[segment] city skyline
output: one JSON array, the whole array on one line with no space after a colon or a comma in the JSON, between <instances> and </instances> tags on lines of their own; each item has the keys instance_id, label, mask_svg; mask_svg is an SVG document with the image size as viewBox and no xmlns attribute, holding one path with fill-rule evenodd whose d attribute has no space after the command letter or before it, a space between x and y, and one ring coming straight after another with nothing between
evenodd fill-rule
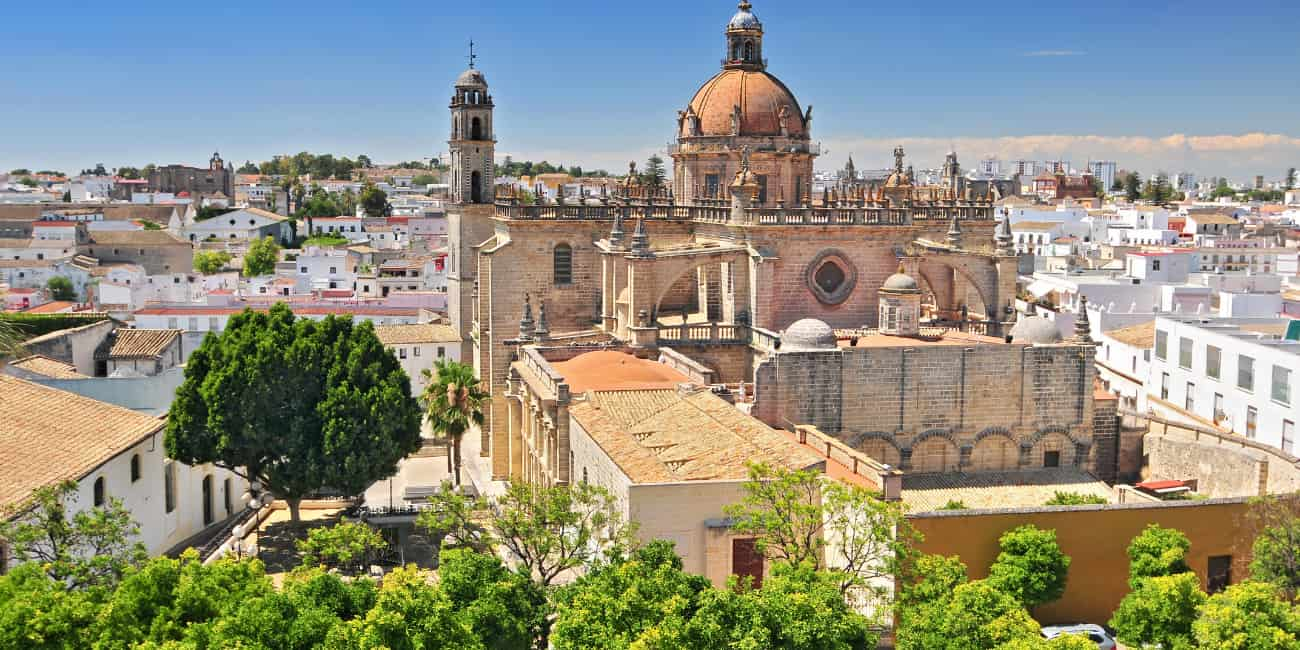
<instances>
[{"instance_id":1,"label":"city skyline","mask_svg":"<svg viewBox=\"0 0 1300 650\"><path fill-rule=\"evenodd\" d=\"M257 7L238 2L218 12L170 6L163 23L151 1L126 7L89 6L68 16L59 41L17 32L0 49L22 80L0 115L11 128L0 151L0 169L48 167L73 173L85 167L202 162L215 149L236 164L304 150L393 162L430 156L446 148L446 101L473 37L498 106L498 155L618 171L663 149L672 135L675 113L716 69L722 46L721 27L735 4L723 0L707 3L675 1L648 7L580 1L558 8L508 2L442 7L421 15L414 4L396 3L381 13L343 3ZM902 144L919 167L937 166L953 146L967 168L983 157L1117 161L1130 169L1278 179L1300 156L1291 109L1300 96L1290 78L1300 60L1278 21L1262 21L1207 2L1136 8L1114 3L1048 8L1015 1L995 18L954 2L921 9L829 2L811 16L801 6L760 0L754 11L767 24L770 70L783 79L802 102L816 107L813 136L826 150L817 169L837 169L851 153L860 167L885 167L892 147ZM1300 9L1278 2L1260 7L1267 15L1300 17ZM16 20L35 19L38 8L16 7ZM249 14L264 18L265 29L247 30ZM174 38L156 39L157 31L182 24Z\"/></svg>"}]
</instances>

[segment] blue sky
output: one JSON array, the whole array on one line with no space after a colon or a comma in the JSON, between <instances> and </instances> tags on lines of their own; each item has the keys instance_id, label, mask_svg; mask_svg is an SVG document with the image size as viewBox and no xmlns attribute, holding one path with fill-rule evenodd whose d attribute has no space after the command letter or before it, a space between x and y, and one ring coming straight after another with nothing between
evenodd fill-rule
<instances>
[{"instance_id":1,"label":"blue sky","mask_svg":"<svg viewBox=\"0 0 1300 650\"><path fill-rule=\"evenodd\" d=\"M19 166L75 170L95 164L203 163L214 148L235 162L306 150L393 161L431 156L445 147L450 84L466 64L466 41L475 39L498 106L499 151L517 158L622 170L628 159L642 159L671 139L676 112L719 67L723 26L736 7L726 0L516 2L503 0L363 3L352 1L176 3L144 0L128 3L13 4L6 9L0 53L7 74L0 90L0 170ZM1300 2L1268 0L1248 4L1203 1L1060 3L1014 0L994 4L933 0L927 3L757 0L754 10L768 29L765 49L772 71L815 111L814 135L829 151L819 166L835 167L851 152L860 166L886 166L893 144L905 143L918 166L936 165L951 144L969 165L983 155L1114 159L1136 169L1279 177L1287 166L1300 166L1300 51L1295 40Z\"/></svg>"}]
</instances>

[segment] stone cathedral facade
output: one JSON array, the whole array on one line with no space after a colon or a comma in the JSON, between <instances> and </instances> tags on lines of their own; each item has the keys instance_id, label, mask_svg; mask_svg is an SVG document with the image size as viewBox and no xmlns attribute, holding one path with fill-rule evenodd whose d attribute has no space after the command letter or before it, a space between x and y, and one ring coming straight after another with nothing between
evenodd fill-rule
<instances>
[{"instance_id":1,"label":"stone cathedral facade","mask_svg":"<svg viewBox=\"0 0 1300 650\"><path fill-rule=\"evenodd\" d=\"M449 317L463 337L464 352L494 396L482 437L496 477L546 476L550 482L569 482L567 421L555 413L569 398L561 377L535 377L520 366L524 347L582 349L617 348L650 358L680 358L718 385L766 386L774 378L795 381L794 358L774 367L791 326L810 319L831 332L876 331L891 312L880 303L886 281L902 270L925 299L925 328L978 331L986 343L1000 343L1012 326L1018 260L1010 244L1009 224L996 223L990 201L939 187L916 187L898 149L894 173L879 189L845 188L813 195L812 172L819 151L811 138L813 115L769 69L763 46L764 28L746 1L726 26L722 70L702 85L677 114L677 142L670 148L674 166L669 187L650 187L630 175L619 191L598 196L561 196L553 202L525 203L511 187L493 187L493 104L483 74L472 67L455 82L451 139L454 206L449 209ZM1091 364L1071 364L1059 373L1083 408L1072 409L1069 423L1022 420L1014 436L1031 436L1040 428L1071 429L1071 458L1091 455ZM853 417L821 412L804 414L839 437L882 432L853 430L870 417L870 409L825 366L814 372L819 381L834 381L836 403L853 405ZM786 427L781 418L799 414L768 402L753 411L773 426ZM752 398L800 402L798 390L788 386ZM977 434L953 430L945 438L957 445ZM933 430L949 424L917 416L915 424ZM895 463L912 456L906 448L889 459ZM1032 382L1025 391L1051 390ZM954 452L952 465L969 456Z\"/></svg>"}]
</instances>

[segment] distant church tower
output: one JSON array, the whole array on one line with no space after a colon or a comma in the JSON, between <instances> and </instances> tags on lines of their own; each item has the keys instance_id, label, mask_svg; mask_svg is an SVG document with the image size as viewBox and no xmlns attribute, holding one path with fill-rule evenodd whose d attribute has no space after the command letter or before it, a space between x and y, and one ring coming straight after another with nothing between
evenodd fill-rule
<instances>
[{"instance_id":1,"label":"distant church tower","mask_svg":"<svg viewBox=\"0 0 1300 650\"><path fill-rule=\"evenodd\" d=\"M474 67L473 45L471 43L470 66L457 80L450 106L452 122L449 144L451 173L451 199L456 204L492 204L495 199L495 185L493 113L494 106L484 75Z\"/></svg>"}]
</instances>

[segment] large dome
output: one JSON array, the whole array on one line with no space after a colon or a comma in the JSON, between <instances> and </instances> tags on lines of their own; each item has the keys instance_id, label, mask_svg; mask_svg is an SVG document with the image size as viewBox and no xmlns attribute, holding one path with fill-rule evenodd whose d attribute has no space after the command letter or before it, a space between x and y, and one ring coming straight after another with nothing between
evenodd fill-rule
<instances>
[{"instance_id":1,"label":"large dome","mask_svg":"<svg viewBox=\"0 0 1300 650\"><path fill-rule=\"evenodd\" d=\"M738 69L729 69L721 72L703 85L690 102L690 107L699 119L701 136L732 136L732 114L737 105L741 111L740 136L781 136L781 108L785 107L787 135L793 137L806 136L803 114L795 97L779 79L763 71ZM690 132L680 134L689 137Z\"/></svg>"}]
</instances>

